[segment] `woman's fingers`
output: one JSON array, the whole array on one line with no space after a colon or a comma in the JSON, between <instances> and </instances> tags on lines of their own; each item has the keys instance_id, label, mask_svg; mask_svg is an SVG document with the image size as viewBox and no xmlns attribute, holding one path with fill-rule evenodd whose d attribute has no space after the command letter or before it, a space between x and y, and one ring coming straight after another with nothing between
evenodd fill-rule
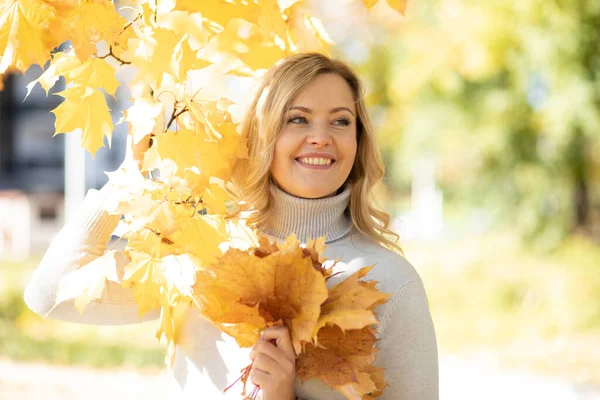
<instances>
[{"instance_id":1,"label":"woman's fingers","mask_svg":"<svg viewBox=\"0 0 600 400\"><path fill-rule=\"evenodd\" d=\"M256 355L253 361L252 368L254 369L258 369L269 374L272 374L276 372L280 369L280 365L276 360L269 356L263 353Z\"/></svg>"},{"instance_id":2,"label":"woman's fingers","mask_svg":"<svg viewBox=\"0 0 600 400\"><path fill-rule=\"evenodd\" d=\"M273 344L267 341L263 340L259 340L252 349L250 353L250 359L254 360L257 355L261 353L265 354L274 359L280 358L284 353Z\"/></svg>"},{"instance_id":3,"label":"woman's fingers","mask_svg":"<svg viewBox=\"0 0 600 400\"><path fill-rule=\"evenodd\" d=\"M293 348L289 331L286 327L275 327L266 329L263 333L260 340L255 344L250 353L250 357L253 361L249 376L250 381L261 388L265 397L271 399L292 397L295 373L295 353Z\"/></svg>"},{"instance_id":4,"label":"woman's fingers","mask_svg":"<svg viewBox=\"0 0 600 400\"><path fill-rule=\"evenodd\" d=\"M263 333L262 340L270 341L271 340L275 340L275 344L277 348L281 349L289 358L293 359L297 358L292 344L290 333L288 328L284 326L279 327L275 327L267 328Z\"/></svg>"},{"instance_id":5,"label":"woman's fingers","mask_svg":"<svg viewBox=\"0 0 600 400\"><path fill-rule=\"evenodd\" d=\"M269 384L270 380L270 374L267 373L258 369L253 368L250 372L249 376L250 380L254 385L264 387Z\"/></svg>"}]
</instances>

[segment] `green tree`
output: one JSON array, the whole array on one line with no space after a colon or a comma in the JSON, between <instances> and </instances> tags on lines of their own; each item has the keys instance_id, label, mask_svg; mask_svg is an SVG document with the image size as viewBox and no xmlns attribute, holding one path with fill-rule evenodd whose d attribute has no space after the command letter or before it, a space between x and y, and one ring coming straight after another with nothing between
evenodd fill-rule
<instances>
[{"instance_id":1,"label":"green tree","mask_svg":"<svg viewBox=\"0 0 600 400\"><path fill-rule=\"evenodd\" d=\"M396 159L408 160L424 152L434 154L438 161L438 178L449 204L464 209L483 208L496 221L502 221L542 247L553 246L573 230L591 231L600 196L594 189L600 181L600 3L594 0L554 0L543 2L532 0L509 2L498 0L486 1L425 0L413 3L413 11L388 48L390 57L377 57L380 63L389 60L387 96L390 100L387 129L402 129L402 139L399 144L392 141ZM379 65L370 75L379 75L385 68Z\"/></svg>"}]
</instances>

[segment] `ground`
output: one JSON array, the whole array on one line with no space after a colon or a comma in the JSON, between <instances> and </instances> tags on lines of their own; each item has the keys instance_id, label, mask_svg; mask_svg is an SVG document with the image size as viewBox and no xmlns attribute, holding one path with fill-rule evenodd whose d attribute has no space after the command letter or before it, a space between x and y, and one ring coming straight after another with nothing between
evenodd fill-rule
<instances>
[{"instance_id":1,"label":"ground","mask_svg":"<svg viewBox=\"0 0 600 400\"><path fill-rule=\"evenodd\" d=\"M69 400L73 399L100 400L136 399L153 400L172 399L179 388L173 379L164 371L122 369L102 370L52 365L40 363L16 363L6 359L0 361L0 391L3 399L20 400ZM534 399L555 400L600 400L600 388L585 387L521 372L500 370L482 355L472 357L468 359L443 354L440 358L440 399L480 400L484 398L488 400L529 400Z\"/></svg>"}]
</instances>

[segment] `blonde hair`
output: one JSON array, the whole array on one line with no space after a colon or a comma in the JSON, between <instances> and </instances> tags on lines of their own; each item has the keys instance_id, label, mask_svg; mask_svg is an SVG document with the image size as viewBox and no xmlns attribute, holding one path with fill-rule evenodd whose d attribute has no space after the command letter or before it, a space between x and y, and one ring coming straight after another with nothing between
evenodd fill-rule
<instances>
[{"instance_id":1,"label":"blonde hair","mask_svg":"<svg viewBox=\"0 0 600 400\"><path fill-rule=\"evenodd\" d=\"M352 186L349 208L352 221L356 229L384 247L404 253L397 243L399 235L389 229L390 215L384 211L374 206L373 188L381 183L385 171L383 161L375 142L375 136L363 98L363 87L359 78L348 65L343 62L315 52L307 52L292 55L283 59L266 73L245 115L241 128L242 137L247 140L249 159L237 159L234 166L232 181L234 187L232 192L237 199L237 208L230 216L237 216L244 213L249 225L256 227L266 221L270 208L269 184L270 176L270 167L273 160L275 143L283 124L283 118L295 97L319 74L334 73L343 78L351 88L357 109L357 152L355 162L347 180Z\"/></svg>"}]
</instances>

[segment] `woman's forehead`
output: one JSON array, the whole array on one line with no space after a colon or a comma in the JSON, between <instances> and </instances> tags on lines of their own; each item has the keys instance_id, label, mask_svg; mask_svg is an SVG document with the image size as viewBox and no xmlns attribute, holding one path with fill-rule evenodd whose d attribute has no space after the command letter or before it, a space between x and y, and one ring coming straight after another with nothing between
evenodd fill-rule
<instances>
[{"instance_id":1,"label":"woman's forehead","mask_svg":"<svg viewBox=\"0 0 600 400\"><path fill-rule=\"evenodd\" d=\"M329 111L333 109L347 108L351 110L355 110L354 99L352 91L347 82L341 76L331 73L319 75L312 80L292 101L289 108L300 107L314 111Z\"/></svg>"}]
</instances>

